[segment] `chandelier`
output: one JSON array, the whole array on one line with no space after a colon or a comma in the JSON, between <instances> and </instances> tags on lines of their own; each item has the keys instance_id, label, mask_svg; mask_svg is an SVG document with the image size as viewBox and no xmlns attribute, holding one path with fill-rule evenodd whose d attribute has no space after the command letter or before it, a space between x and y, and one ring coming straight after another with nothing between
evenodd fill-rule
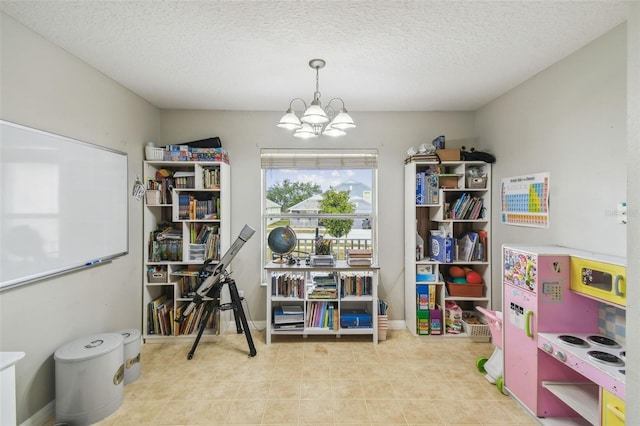
<instances>
[{"instance_id":1,"label":"chandelier","mask_svg":"<svg viewBox=\"0 0 640 426\"><path fill-rule=\"evenodd\" d=\"M309 63L310 67L316 70L316 88L313 99L309 107L304 100L300 98L295 98L290 101L289 108L276 126L294 131L294 137L307 139L316 137L321 134L334 137L346 135L346 130L356 127L351 117L348 113L345 107L344 102L341 98L333 98L328 102L327 106L323 108L320 100L319 83L319 70L325 66L326 62L321 59L312 59ZM293 109L293 102L300 101L304 106L304 115L299 119ZM331 105L335 102L341 102L341 107L338 111Z\"/></svg>"}]
</instances>

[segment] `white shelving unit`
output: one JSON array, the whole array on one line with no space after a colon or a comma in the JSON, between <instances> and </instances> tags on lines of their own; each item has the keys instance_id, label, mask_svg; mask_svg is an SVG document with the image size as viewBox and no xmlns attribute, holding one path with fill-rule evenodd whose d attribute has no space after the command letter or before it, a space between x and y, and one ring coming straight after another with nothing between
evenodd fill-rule
<instances>
[{"instance_id":1,"label":"white shelving unit","mask_svg":"<svg viewBox=\"0 0 640 426\"><path fill-rule=\"evenodd\" d=\"M374 344L378 342L377 323L378 301L377 291L379 267L375 265L363 267L351 267L344 261L337 261L334 266L285 265L271 262L265 266L268 276L267 284L266 327L266 343L270 345L272 336L283 335L298 335L306 337L310 335L333 335L337 337L344 335L371 335ZM304 315L304 327L291 329L290 328L278 329L274 326L274 307L293 305L301 307ZM333 320L333 327L322 326L318 327L310 324L314 305L320 302L327 302L337 313ZM348 310L366 310L371 316L371 326L366 326L354 328L344 328L340 326L339 317ZM324 298L313 298L312 293L315 286L314 275L330 276L335 276L336 297ZM292 290L285 292L278 285L278 277L290 278L294 286ZM370 279L357 282L358 277L368 276ZM354 283L358 290L346 284L346 282ZM371 285L364 285L365 281L369 281ZM344 280L345 276L350 279Z\"/></svg>"},{"instance_id":2,"label":"white shelving unit","mask_svg":"<svg viewBox=\"0 0 640 426\"><path fill-rule=\"evenodd\" d=\"M145 185L147 189L144 206L144 239L143 316L143 338L146 343L157 343L192 340L197 332L197 320L191 332L182 328L173 320L192 299L191 295L198 285L196 275L207 258L219 259L230 246L230 167L226 162L203 161L144 161ZM230 312L224 312L202 336L202 340L212 340L228 322L226 318ZM164 328L153 318L161 311L165 314ZM162 180L165 170L171 177ZM196 241L199 234L203 241Z\"/></svg>"},{"instance_id":3,"label":"white shelving unit","mask_svg":"<svg viewBox=\"0 0 640 426\"><path fill-rule=\"evenodd\" d=\"M448 333L446 325L446 302L454 302L466 311L472 311L478 316L474 306L491 307L491 265L490 253L491 231L491 164L473 161L445 161L440 164L436 161L413 161L405 164L405 318L408 329L415 335L423 335L435 338L450 337L460 338L465 337L480 341L489 341L490 335L488 328L477 334L464 332L471 329L477 331L477 327L464 327L461 333ZM432 300L435 296L435 307L440 310L441 318L440 334L433 334L431 329L423 327L425 316L436 317L438 313L419 308L417 298L417 286L429 286ZM452 266L471 269L482 276L483 285L464 287L446 282ZM443 252L442 242L435 247L430 240L431 232L440 229L453 243L450 262L437 260L430 255ZM482 242L482 249L470 250L468 258L464 258L463 244L456 245L468 233L475 233ZM455 208L460 198L464 201L467 197L479 206L474 215L471 202L466 214ZM417 190L419 185L425 185L424 197L418 199ZM423 240L424 246L420 251L417 234ZM418 179L422 173L425 179Z\"/></svg>"}]
</instances>

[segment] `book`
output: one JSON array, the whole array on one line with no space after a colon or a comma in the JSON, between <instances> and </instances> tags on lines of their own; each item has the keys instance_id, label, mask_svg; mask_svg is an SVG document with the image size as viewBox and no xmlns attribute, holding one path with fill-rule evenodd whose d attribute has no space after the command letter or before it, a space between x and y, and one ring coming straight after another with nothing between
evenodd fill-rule
<instances>
[{"instance_id":1,"label":"book","mask_svg":"<svg viewBox=\"0 0 640 426\"><path fill-rule=\"evenodd\" d=\"M274 324L284 324L302 322L304 321L304 314L301 308L299 312L291 313L284 313L283 307L279 306L275 306L273 311L274 317Z\"/></svg>"},{"instance_id":2,"label":"book","mask_svg":"<svg viewBox=\"0 0 640 426\"><path fill-rule=\"evenodd\" d=\"M298 305L282 305L281 308L283 314L298 314L303 313L302 307Z\"/></svg>"},{"instance_id":3,"label":"book","mask_svg":"<svg viewBox=\"0 0 640 426\"><path fill-rule=\"evenodd\" d=\"M154 334L161 334L160 330L160 326L157 311L159 306L164 303L168 299L167 295L162 295L154 299L150 304L150 311L149 313L152 317Z\"/></svg>"},{"instance_id":4,"label":"book","mask_svg":"<svg viewBox=\"0 0 640 426\"><path fill-rule=\"evenodd\" d=\"M274 324L273 327L274 329L278 330L299 329L304 329L304 323L302 322L297 322L299 323L278 324Z\"/></svg>"},{"instance_id":5,"label":"book","mask_svg":"<svg viewBox=\"0 0 640 426\"><path fill-rule=\"evenodd\" d=\"M416 172L416 205L425 205L425 172Z\"/></svg>"},{"instance_id":6,"label":"book","mask_svg":"<svg viewBox=\"0 0 640 426\"><path fill-rule=\"evenodd\" d=\"M352 266L370 266L372 263L372 249L348 249L347 252L347 263Z\"/></svg>"},{"instance_id":7,"label":"book","mask_svg":"<svg viewBox=\"0 0 640 426\"><path fill-rule=\"evenodd\" d=\"M477 243L478 239L478 234L475 232L468 232L460 239L459 244L460 249L459 256L458 260L467 261L472 261L475 251L475 247Z\"/></svg>"},{"instance_id":8,"label":"book","mask_svg":"<svg viewBox=\"0 0 640 426\"><path fill-rule=\"evenodd\" d=\"M347 255L354 258L367 258L372 256L372 250L370 249L348 249L347 251Z\"/></svg>"}]
</instances>

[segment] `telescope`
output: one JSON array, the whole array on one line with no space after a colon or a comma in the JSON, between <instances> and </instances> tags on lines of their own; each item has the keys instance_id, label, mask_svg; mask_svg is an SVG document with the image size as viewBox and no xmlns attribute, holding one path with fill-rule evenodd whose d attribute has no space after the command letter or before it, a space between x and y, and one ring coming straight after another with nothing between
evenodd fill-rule
<instances>
[{"instance_id":1,"label":"telescope","mask_svg":"<svg viewBox=\"0 0 640 426\"><path fill-rule=\"evenodd\" d=\"M225 270L242 247L253 235L255 231L251 226L245 225L237 238L218 263L212 267L212 259L206 260L198 276L204 279L198 288L192 300L179 318L174 319L177 323L182 323L196 307L204 303L205 305L198 328L198 334L187 359L192 359L194 353L208 321L209 316L216 311L233 309L238 334L242 333L243 326L250 349L249 356L255 356L256 352L238 291L235 282ZM220 295L222 287L226 283L229 287L231 303L220 304Z\"/></svg>"}]
</instances>

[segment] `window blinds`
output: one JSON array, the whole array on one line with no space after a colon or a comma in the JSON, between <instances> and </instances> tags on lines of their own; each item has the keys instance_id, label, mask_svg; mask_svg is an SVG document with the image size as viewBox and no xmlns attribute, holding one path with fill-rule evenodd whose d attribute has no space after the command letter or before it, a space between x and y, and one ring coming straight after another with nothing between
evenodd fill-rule
<instances>
[{"instance_id":1,"label":"window blinds","mask_svg":"<svg viewBox=\"0 0 640 426\"><path fill-rule=\"evenodd\" d=\"M261 149L261 165L262 169L336 169L345 168L349 169L362 168L373 169L377 168L377 161L378 151L374 149L324 150L320 149L307 150L298 149Z\"/></svg>"}]
</instances>

